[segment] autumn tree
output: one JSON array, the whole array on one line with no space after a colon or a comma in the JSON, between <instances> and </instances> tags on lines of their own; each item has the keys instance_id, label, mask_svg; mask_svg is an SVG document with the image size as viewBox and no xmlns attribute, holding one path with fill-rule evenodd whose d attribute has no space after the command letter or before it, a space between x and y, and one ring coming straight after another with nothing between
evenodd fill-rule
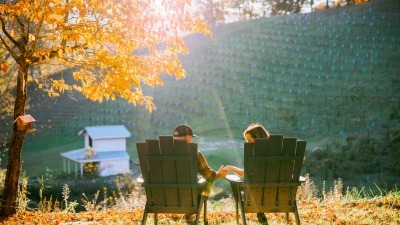
<instances>
[{"instance_id":1,"label":"autumn tree","mask_svg":"<svg viewBox=\"0 0 400 225\"><path fill-rule=\"evenodd\" d=\"M349 6L357 5L365 3L372 1L373 0L335 0L331 1L323 1L318 3L314 8L314 9L319 10L323 10L331 8L337 8Z\"/></svg>"},{"instance_id":2,"label":"autumn tree","mask_svg":"<svg viewBox=\"0 0 400 225\"><path fill-rule=\"evenodd\" d=\"M270 15L283 15L295 13L300 13L306 3L307 4L312 5L311 0L269 0L267 1L270 6L271 12L270 10Z\"/></svg>"},{"instance_id":3,"label":"autumn tree","mask_svg":"<svg viewBox=\"0 0 400 225\"><path fill-rule=\"evenodd\" d=\"M196 14L198 14L208 25L213 27L220 24L224 24L225 22L225 14L228 14L227 13L224 6L224 1L222 0L196 0L195 2L198 7L197 6Z\"/></svg>"},{"instance_id":4,"label":"autumn tree","mask_svg":"<svg viewBox=\"0 0 400 225\"><path fill-rule=\"evenodd\" d=\"M264 9L264 7L261 0L237 0L233 1L225 0L228 1L234 7L238 7L240 11L240 15L239 20L244 21L242 20L247 20L256 19L262 17Z\"/></svg>"},{"instance_id":5,"label":"autumn tree","mask_svg":"<svg viewBox=\"0 0 400 225\"><path fill-rule=\"evenodd\" d=\"M333 7L339 8L340 7L356 5L365 3L371 0L335 0L333 3Z\"/></svg>"},{"instance_id":6,"label":"autumn tree","mask_svg":"<svg viewBox=\"0 0 400 225\"><path fill-rule=\"evenodd\" d=\"M110 99L123 98L134 104L141 104L151 111L155 108L151 97L142 92L142 85L153 87L163 84L160 74L166 74L180 78L186 77L178 56L188 52L182 36L191 32L211 33L201 19L195 19L189 14L190 1L185 0L25 0L0 0L0 20L1 24L0 47L7 52L16 64L16 70L9 75L14 77L12 82L16 84L15 102L13 108L13 120L25 114L27 98L27 86L34 81L42 88L43 77L55 70L75 68L73 75L76 84L68 85L63 78L51 81L51 85L45 88L51 96L57 96L66 91L79 91L92 100L101 102ZM1 216L8 216L16 212L16 201L21 162L21 153L25 135L14 126L11 134L6 177L1 210ZM42 72L30 73L32 67Z\"/></svg>"}]
</instances>

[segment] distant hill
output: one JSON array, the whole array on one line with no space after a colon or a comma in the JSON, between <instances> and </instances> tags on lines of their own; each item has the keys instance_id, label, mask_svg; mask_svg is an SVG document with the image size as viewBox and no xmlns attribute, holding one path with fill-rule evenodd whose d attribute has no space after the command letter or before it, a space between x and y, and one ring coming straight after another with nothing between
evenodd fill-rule
<instances>
[{"instance_id":1,"label":"distant hill","mask_svg":"<svg viewBox=\"0 0 400 225\"><path fill-rule=\"evenodd\" d=\"M390 7L382 7L391 3L393 9L399 8L399 3L394 1L378 1L367 4L312 13L275 17L230 24L215 28L213 37L191 36L186 39L191 53L182 59L189 76L183 81L167 81L165 87L151 91L160 110L151 115L152 127L172 127L182 120L194 125L196 130L205 135L217 133L229 136L231 130L234 138L241 138L240 132L251 122L260 122L274 133L283 133L308 139L313 136L342 136L354 134L362 135L387 133L399 129L400 109L400 70L397 64L400 59L400 10L382 11Z\"/></svg>"},{"instance_id":2,"label":"distant hill","mask_svg":"<svg viewBox=\"0 0 400 225\"><path fill-rule=\"evenodd\" d=\"M146 93L152 95L158 108L154 113L150 114L141 107L133 106L122 100L100 104L85 100L80 94L66 95L56 99L49 99L38 91L30 91L32 108L30 112L38 118L38 127L45 128L49 123L53 127L57 127L56 132L52 128L51 133L60 133L74 134L84 126L96 124L125 124L134 134L135 139L142 140L151 136L168 133L179 123L188 123L200 134L207 137L216 134L221 137L241 138L241 132L250 122L260 122L274 133L286 133L307 138L314 135L331 135L364 134L399 128L400 110L400 69L398 65L400 58L400 10L392 10L400 7L398 2L381 0L366 4L306 14L298 14L260 19L224 25L214 29L212 38L199 35L187 36L186 41L191 53L181 58L188 77L178 81L165 76L165 86L152 89L145 89ZM71 73L65 72L64 79L69 78Z\"/></svg>"},{"instance_id":3,"label":"distant hill","mask_svg":"<svg viewBox=\"0 0 400 225\"><path fill-rule=\"evenodd\" d=\"M67 137L76 136L79 130L88 125L123 124L133 133L132 142L170 133L175 126L181 123L188 123L200 137L199 141L218 141L230 139L242 141L241 131L250 123L262 123L273 133L280 133L305 139L318 143L328 138L343 138L353 135L372 135L388 139L400 131L400 2L392 0L376 0L362 5L328 10L306 14L295 14L234 23L213 28L213 37L206 37L199 35L190 35L185 39L190 51L189 55L182 56L182 63L187 72L187 78L178 81L165 75L165 85L154 89L145 88L145 93L153 96L157 107L156 111L150 114L141 106L133 106L122 100L99 103L94 103L83 98L81 94L71 93L55 99L51 99L39 89L31 87L29 92L31 108L27 111L37 119L36 125L38 132L27 136L28 140L33 138L45 141L49 137ZM64 71L61 75L71 83L71 71ZM36 151L28 146L28 151Z\"/></svg>"}]
</instances>

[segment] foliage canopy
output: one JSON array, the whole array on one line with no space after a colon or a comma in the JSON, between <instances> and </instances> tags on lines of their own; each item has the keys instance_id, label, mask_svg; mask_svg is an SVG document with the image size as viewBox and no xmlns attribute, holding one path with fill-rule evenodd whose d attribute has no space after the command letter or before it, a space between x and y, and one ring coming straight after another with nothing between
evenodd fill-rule
<instances>
[{"instance_id":1,"label":"foliage canopy","mask_svg":"<svg viewBox=\"0 0 400 225\"><path fill-rule=\"evenodd\" d=\"M178 58L179 53L189 53L182 39L182 35L191 32L197 32L210 33L205 24L200 20L192 18L187 9L191 1L184 0L170 1L165 0L155 1L133 0L134 1L118 0L109 1L101 0L68 0L64 1L52 0L22 0L20 1L6 1L0 5L0 20L2 25L1 46L6 49L19 64L22 62L31 65L38 65L29 80L35 81L48 90L50 96L56 96L65 91L77 90L92 100L99 101L121 97L134 104L138 103L145 104L149 110L155 109L151 97L143 95L141 85L157 86L163 83L159 74L168 74L180 78L184 77L185 73ZM64 79L48 81L41 76L65 68L78 68L74 74L74 78L78 83L71 86L65 83Z\"/></svg>"}]
</instances>

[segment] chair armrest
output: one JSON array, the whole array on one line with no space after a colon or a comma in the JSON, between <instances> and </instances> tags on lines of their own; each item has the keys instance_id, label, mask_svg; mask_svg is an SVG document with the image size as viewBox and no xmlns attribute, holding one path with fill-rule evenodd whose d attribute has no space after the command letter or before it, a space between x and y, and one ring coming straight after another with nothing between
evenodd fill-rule
<instances>
[{"instance_id":1,"label":"chair armrest","mask_svg":"<svg viewBox=\"0 0 400 225\"><path fill-rule=\"evenodd\" d=\"M137 182L142 184L143 182L144 184L144 178L143 180L142 176L141 176L137 178L136 179Z\"/></svg>"},{"instance_id":2,"label":"chair armrest","mask_svg":"<svg viewBox=\"0 0 400 225\"><path fill-rule=\"evenodd\" d=\"M226 178L229 182L235 182L239 183L243 182L242 178L238 177L240 176L234 175L227 175Z\"/></svg>"},{"instance_id":3,"label":"chair armrest","mask_svg":"<svg viewBox=\"0 0 400 225\"><path fill-rule=\"evenodd\" d=\"M144 181L142 177L138 177L137 179L136 177L136 182L140 183L140 184L144 185ZM203 179L201 179L196 183L201 184L202 184L206 182L206 180L202 178Z\"/></svg>"},{"instance_id":4,"label":"chair armrest","mask_svg":"<svg viewBox=\"0 0 400 225\"><path fill-rule=\"evenodd\" d=\"M146 186L149 184L144 184L144 180L142 176L140 176L136 178L136 182L142 185L142 186L146 185ZM203 184L207 181L203 178L200 178L197 183L198 184Z\"/></svg>"},{"instance_id":5,"label":"chair armrest","mask_svg":"<svg viewBox=\"0 0 400 225\"><path fill-rule=\"evenodd\" d=\"M299 182L305 182L306 178L302 176L299 177Z\"/></svg>"},{"instance_id":6,"label":"chair armrest","mask_svg":"<svg viewBox=\"0 0 400 225\"><path fill-rule=\"evenodd\" d=\"M202 184L206 182L206 180L205 179L201 177L202 178L199 178L197 183L200 184Z\"/></svg>"}]
</instances>

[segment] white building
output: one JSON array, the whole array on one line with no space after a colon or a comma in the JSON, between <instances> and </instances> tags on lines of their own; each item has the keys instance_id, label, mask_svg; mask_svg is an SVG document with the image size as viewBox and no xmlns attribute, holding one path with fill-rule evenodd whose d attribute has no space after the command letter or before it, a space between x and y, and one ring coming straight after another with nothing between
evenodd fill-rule
<instances>
[{"instance_id":1,"label":"white building","mask_svg":"<svg viewBox=\"0 0 400 225\"><path fill-rule=\"evenodd\" d=\"M126 150L126 138L130 137L131 133L122 125L112 125L108 126L89 126L80 131L79 135L84 134L84 148L61 153L64 160L64 172L68 172L70 175L71 167L71 162L75 162L75 175L78 175L78 164L79 166L80 175L83 176L83 167L85 163L98 163L98 167L97 171L100 176L106 176L126 173L130 172L129 163L130 158Z\"/></svg>"}]
</instances>

